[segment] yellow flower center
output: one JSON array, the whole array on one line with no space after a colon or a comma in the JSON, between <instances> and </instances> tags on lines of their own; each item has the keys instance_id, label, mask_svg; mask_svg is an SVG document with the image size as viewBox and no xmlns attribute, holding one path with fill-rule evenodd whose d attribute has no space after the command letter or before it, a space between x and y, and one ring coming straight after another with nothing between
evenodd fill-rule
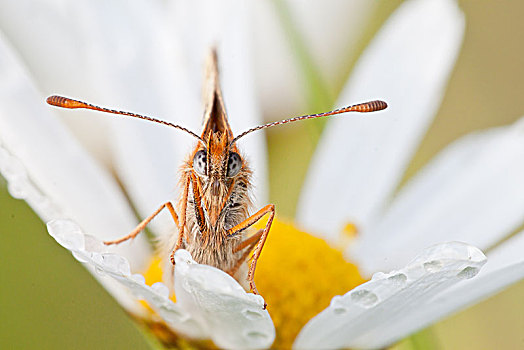
<instances>
[{"instance_id":1,"label":"yellow flower center","mask_svg":"<svg viewBox=\"0 0 524 350\"><path fill-rule=\"evenodd\" d=\"M340 251L331 247L323 240L301 231L292 225L275 220L272 227L258 263L255 278L258 290L263 295L268 306L268 310L275 324L277 336L273 348L290 348L299 331L309 320L328 306L332 298L336 295L341 295L366 281L360 275L356 266L346 261Z\"/></svg>"},{"instance_id":2,"label":"yellow flower center","mask_svg":"<svg viewBox=\"0 0 524 350\"><path fill-rule=\"evenodd\" d=\"M291 225L275 219L257 265L255 280L258 289L268 305L268 309L276 328L276 338L273 348L290 348L300 329L313 317L328 306L332 298L336 295L341 295L364 282L358 271L356 266L346 261L340 251L331 247L323 240L301 231ZM146 282L150 284L161 281L162 275L160 259L155 258L145 274Z\"/></svg>"}]
</instances>

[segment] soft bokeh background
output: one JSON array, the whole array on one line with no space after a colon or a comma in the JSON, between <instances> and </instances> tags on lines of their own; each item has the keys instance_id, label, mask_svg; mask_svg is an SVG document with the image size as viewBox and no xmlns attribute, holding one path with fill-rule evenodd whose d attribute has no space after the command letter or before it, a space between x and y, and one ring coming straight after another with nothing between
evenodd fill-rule
<instances>
[{"instance_id":1,"label":"soft bokeh background","mask_svg":"<svg viewBox=\"0 0 524 350\"><path fill-rule=\"evenodd\" d=\"M0 178L0 348L74 348L78 349L107 348L151 348L156 343L134 323L83 267L48 235L44 225L23 201L13 200L7 193L4 180ZM511 123L524 115L524 68L522 64L524 23L521 19L524 8L524 2L515 0L487 1L458 1L467 18L464 43L439 112L406 174L406 179L446 145L469 131ZM316 29L300 17L302 7L277 0L269 6L275 13L274 22L261 20L256 26L255 39L262 43L266 31L280 33L283 39L281 45L289 50L288 61L282 64L289 72L281 78L291 82L288 99L275 97L267 92L270 88L267 78L257 85L266 119L275 119L316 111L332 101L348 76L358 55L383 21L401 2L397 1L376 1L371 14L372 20L358 33L345 33L342 18L332 21L340 26L340 36L329 39L341 42L338 50L316 54L318 47L311 47L307 39L315 35ZM399 348L427 348L431 343L435 349L524 348L524 281L504 292L441 322L398 344ZM317 136L316 129L305 123L273 129L267 133L270 168L270 200L277 205L278 214L282 217L293 217L298 195ZM260 73L265 71L270 63L260 61L256 63ZM320 22L330 20L319 13ZM324 60L334 62L327 69ZM330 67L343 67L334 72Z\"/></svg>"}]
</instances>

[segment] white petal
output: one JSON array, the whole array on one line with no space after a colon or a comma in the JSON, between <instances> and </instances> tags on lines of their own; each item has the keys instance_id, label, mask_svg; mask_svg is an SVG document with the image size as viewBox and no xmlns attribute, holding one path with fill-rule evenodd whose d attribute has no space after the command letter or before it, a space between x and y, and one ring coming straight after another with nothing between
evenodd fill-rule
<instances>
[{"instance_id":1,"label":"white petal","mask_svg":"<svg viewBox=\"0 0 524 350\"><path fill-rule=\"evenodd\" d=\"M250 32L251 16L250 3L240 3L233 1L191 1L193 2L181 1L175 3L171 10L173 17L171 21L174 25L173 31L178 35L182 43L188 62L187 66L193 78L200 82L196 86L201 86L200 80L203 75L203 64L211 47L216 45L218 53L219 70L224 100L231 126L235 135L262 122L260 109L256 100L252 63ZM239 148L244 151L254 171L253 179L255 204L257 208L267 203L267 167L265 138L263 133L258 132L239 141Z\"/></svg>"},{"instance_id":2,"label":"white petal","mask_svg":"<svg viewBox=\"0 0 524 350\"><path fill-rule=\"evenodd\" d=\"M297 114L297 111L302 110L308 105L305 83L307 79L299 61L296 46L303 44L314 66L330 93L334 90L335 85L340 84L341 75L347 72L349 62L347 58L354 56L369 20L380 3L364 0L343 1L335 0L313 1L294 0L279 4L269 1L258 1L252 2L256 14L252 19L255 64L256 84L265 118L269 117L269 121L286 118ZM282 7L288 9L291 25L302 41L298 44L286 30L283 21Z\"/></svg>"},{"instance_id":3,"label":"white petal","mask_svg":"<svg viewBox=\"0 0 524 350\"><path fill-rule=\"evenodd\" d=\"M99 241L91 236L85 236L77 224L70 220L58 220L52 220L46 224L49 233L60 245L73 252L74 257L84 262L81 253L77 257L75 252L87 250L101 252L103 248L103 244ZM135 315L144 315L146 310L142 307L128 290L115 281L95 272L94 266L87 266L87 268L101 284L127 311ZM129 262L126 266L129 267Z\"/></svg>"},{"instance_id":4,"label":"white petal","mask_svg":"<svg viewBox=\"0 0 524 350\"><path fill-rule=\"evenodd\" d=\"M0 111L1 172L10 183L11 192L19 198L24 198L45 221L57 218L71 218L85 230L103 239L116 239L130 232L134 227L136 221L130 208L114 180L87 154L51 112L51 107L45 105L45 99L36 89L26 71L2 36L0 36ZM132 263L139 267L149 253L149 248L143 237L139 237L132 245L126 245L115 248L121 253L133 258Z\"/></svg>"},{"instance_id":5,"label":"white petal","mask_svg":"<svg viewBox=\"0 0 524 350\"><path fill-rule=\"evenodd\" d=\"M395 268L406 263L406 257L424 247L437 242L452 240L464 241L484 249L489 248L517 228L524 221L524 163L524 119L513 125L467 136L450 145L405 186L381 220L364 236L351 247L349 256L357 261L366 274L378 269Z\"/></svg>"},{"instance_id":6,"label":"white petal","mask_svg":"<svg viewBox=\"0 0 524 350\"><path fill-rule=\"evenodd\" d=\"M329 122L313 159L299 204L297 218L301 223L331 239L336 239L344 224L351 220L362 228L381 210L398 183L413 153L435 114L442 98L445 86L459 49L464 31L464 17L453 0L413 0L404 2L387 22L360 59L350 80L339 99L339 106L376 99L384 99L389 105L388 110L370 116L356 115L335 117Z\"/></svg>"},{"instance_id":7,"label":"white petal","mask_svg":"<svg viewBox=\"0 0 524 350\"><path fill-rule=\"evenodd\" d=\"M175 256L176 261L175 274L175 291L177 298L177 303L197 320L202 323L207 331L207 336L211 338L218 347L236 349L267 348L273 343L275 336L275 329L267 310L263 310L264 300L261 296L248 293L229 275L218 269L205 265L196 264L187 251L179 250Z\"/></svg>"},{"instance_id":8,"label":"white petal","mask_svg":"<svg viewBox=\"0 0 524 350\"><path fill-rule=\"evenodd\" d=\"M37 2L30 0L23 0L14 2L5 2L0 13L0 26L4 34L20 54L31 73L39 83L41 88L46 94L61 89L70 90L75 92L85 88L89 75L84 70L87 66L90 58L89 53L83 50L82 41L76 41L80 37L78 19L75 6L77 2L73 3L58 1Z\"/></svg>"},{"instance_id":9,"label":"white petal","mask_svg":"<svg viewBox=\"0 0 524 350\"><path fill-rule=\"evenodd\" d=\"M200 99L189 97L185 90L192 91L179 70L178 58L175 54L173 39L166 35L164 9L156 2L136 2L131 6L122 2L95 1L53 2L42 8L23 2L10 4L4 11L5 21L1 24L18 47L43 90L48 93L57 92L114 108L135 111L187 125L186 120L199 119L200 111L197 107L192 113L186 113L186 106L200 106ZM188 143L192 138L161 126L130 120L116 120L110 123L115 118L88 112L73 113L65 110L64 119L76 132L82 141L89 141L90 150L102 155L105 161L113 164L141 216L148 216L163 203L174 198L177 181L177 169ZM170 216L160 216L151 225L159 231L167 225L173 226ZM45 47L35 53L35 48L45 42ZM27 32L33 33L31 37L26 37ZM105 120L109 123L98 123Z\"/></svg>"},{"instance_id":10,"label":"white petal","mask_svg":"<svg viewBox=\"0 0 524 350\"><path fill-rule=\"evenodd\" d=\"M86 17L91 20L91 26L84 29L90 33L85 36L97 68L93 75L93 80L107 80L106 84L99 89L99 94L113 105L120 105L122 109L136 111L191 128L200 118L200 99L191 88L180 55L180 50L176 51L176 38L168 37L164 8L145 2L136 3L132 6L127 6L123 3L109 3L103 2L104 16L100 16L100 9L95 8ZM191 136L177 130L167 128L158 124L138 122L134 120L115 120L112 124L113 136L111 140L116 170L135 206L142 217L147 217L163 203L176 198L176 190L178 182L178 169L186 152L195 141ZM149 225L157 233L167 233L173 226L173 219L168 215L161 215ZM123 18L114 29L114 17Z\"/></svg>"},{"instance_id":11,"label":"white petal","mask_svg":"<svg viewBox=\"0 0 524 350\"><path fill-rule=\"evenodd\" d=\"M268 348L275 338L275 330L268 312L263 309L264 301L261 296L246 293L243 289L232 277L220 270L208 266L196 264L187 251L179 250L176 254L175 280L176 304L169 300L169 288L161 283L156 283L151 286L146 285L143 275L132 273L127 259L116 254L108 253L102 243L93 237L83 234L79 227L69 221L55 221L49 224L50 233L62 246L71 251L76 259L93 267L101 275L112 279L127 287L136 299L144 299L154 309L173 330L190 337L202 339L210 338L221 348Z\"/></svg>"},{"instance_id":12,"label":"white petal","mask_svg":"<svg viewBox=\"0 0 524 350\"><path fill-rule=\"evenodd\" d=\"M76 259L96 271L95 275L102 283L111 285L117 289L135 304L133 311L137 310L139 314L144 314L143 310L137 302L145 299L154 310L174 329L193 338L203 338L205 333L194 319L169 299L169 292L167 287L161 283L157 283L151 286L146 285L144 277L139 274L131 274L129 262L125 257L108 252L102 242L91 236L85 235L77 225L67 220L54 220L48 224L49 233L65 248L71 251Z\"/></svg>"},{"instance_id":13,"label":"white petal","mask_svg":"<svg viewBox=\"0 0 524 350\"><path fill-rule=\"evenodd\" d=\"M83 8L79 9L84 2L81 0L73 2L53 1L37 2L30 0L23 0L4 3L0 12L0 28L19 54L44 96L56 93L61 93L70 96L85 99L91 99L97 103L96 91L106 83L106 78L99 81L89 81L96 69L93 65L92 54L85 44L86 33L81 29L87 26L82 19L85 18ZM81 111L75 114L80 118L71 118L71 111L57 111L57 114L68 115L65 121L79 139L89 146L90 151L105 160L109 159L107 149L107 135L104 117L98 117L91 112Z\"/></svg>"},{"instance_id":14,"label":"white petal","mask_svg":"<svg viewBox=\"0 0 524 350\"><path fill-rule=\"evenodd\" d=\"M465 279L475 276L486 261L484 254L476 248L459 242L451 242L434 246L427 249L403 269L386 274L380 273L375 274L372 279L342 296L334 297L330 306L306 324L295 341L294 348L381 348L435 321L426 311L431 308L433 298L443 291Z\"/></svg>"},{"instance_id":15,"label":"white petal","mask_svg":"<svg viewBox=\"0 0 524 350\"><path fill-rule=\"evenodd\" d=\"M475 279L469 280L464 283L453 287L443 293L436 298L434 302L434 310L432 310L435 319L441 318L447 315L460 310L489 297L501 291L511 285L524 279L524 231L522 231L514 237L505 242L495 249L487 254L488 258L488 262Z\"/></svg>"}]
</instances>

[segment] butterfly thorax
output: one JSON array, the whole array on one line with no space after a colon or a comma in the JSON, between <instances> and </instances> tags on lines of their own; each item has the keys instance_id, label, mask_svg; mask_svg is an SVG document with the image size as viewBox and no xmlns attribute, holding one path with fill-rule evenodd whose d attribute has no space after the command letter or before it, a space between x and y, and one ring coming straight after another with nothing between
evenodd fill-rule
<instances>
[{"instance_id":1,"label":"butterfly thorax","mask_svg":"<svg viewBox=\"0 0 524 350\"><path fill-rule=\"evenodd\" d=\"M226 271L234 266L241 255L240 251L235 253L235 248L242 239L242 233L231 234L231 229L249 217L249 212L251 208L250 191L250 186L251 171L246 161L241 158L242 162L239 171L233 176L228 176L228 161L232 153L238 154L237 146L230 147L228 135L218 131L205 135L206 147L198 144L191 155L184 163L181 169L182 173L193 172L196 186L189 186L186 213L186 238L183 243L183 247L189 251L195 261L217 267ZM195 155L199 152L206 152L205 172L199 174L195 169ZM198 204L198 198L200 198L200 210ZM229 170L231 170L231 162L229 162ZM195 193L195 189L200 193Z\"/></svg>"}]
</instances>

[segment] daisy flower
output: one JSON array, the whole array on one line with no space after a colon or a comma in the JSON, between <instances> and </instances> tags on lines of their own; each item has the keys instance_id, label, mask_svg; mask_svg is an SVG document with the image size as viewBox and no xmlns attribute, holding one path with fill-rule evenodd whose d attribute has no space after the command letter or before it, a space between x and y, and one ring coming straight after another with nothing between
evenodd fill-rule
<instances>
[{"instance_id":1,"label":"daisy flower","mask_svg":"<svg viewBox=\"0 0 524 350\"><path fill-rule=\"evenodd\" d=\"M190 3L138 3L131 8L101 1L39 4L30 2L5 5L10 18L3 18L0 39L0 169L14 197L25 199L47 224L50 235L84 264L129 313L146 321L166 343L178 336L201 340L210 339L221 348L266 348L271 346L305 348L376 348L386 346L450 314L498 291L524 276L524 232L515 232L524 219L523 168L524 131L522 123L470 135L449 146L399 191L395 192L411 156L436 111L461 42L465 22L455 3L449 0L411 0L403 4L390 18L362 56L339 99L339 104L379 97L389 102L390 109L375 117L336 117L328 123L311 166L298 209L297 221L303 229L323 238L316 238L280 221L274 224L258 266L256 280L262 296L248 293L231 277L218 269L196 263L184 249L177 252L174 285L176 300L171 299L146 234L116 247L105 247L100 241L119 238L136 227L137 216L146 217L165 201L175 197L176 169L189 146L188 139L152 125L68 112L68 116L43 104L44 96L57 91L127 110L145 111L196 130L201 112L198 81L206 49L218 40L223 90L233 131L239 132L262 122L252 84L249 50L244 49L249 42L246 8L210 3L196 11ZM266 199L265 144L261 132L243 140L240 146L247 151L256 170L255 187L258 208ZM39 15L31 19L46 24L31 34L41 39L24 40L24 15L32 10ZM159 236L174 228L167 215L150 223L152 233ZM357 232L357 236L347 244L342 237ZM333 248L344 245L345 255ZM79 140L92 145L89 152ZM488 251L489 263L479 248ZM66 127L73 117L78 124ZM116 25L112 18L125 18Z\"/></svg>"}]
</instances>

